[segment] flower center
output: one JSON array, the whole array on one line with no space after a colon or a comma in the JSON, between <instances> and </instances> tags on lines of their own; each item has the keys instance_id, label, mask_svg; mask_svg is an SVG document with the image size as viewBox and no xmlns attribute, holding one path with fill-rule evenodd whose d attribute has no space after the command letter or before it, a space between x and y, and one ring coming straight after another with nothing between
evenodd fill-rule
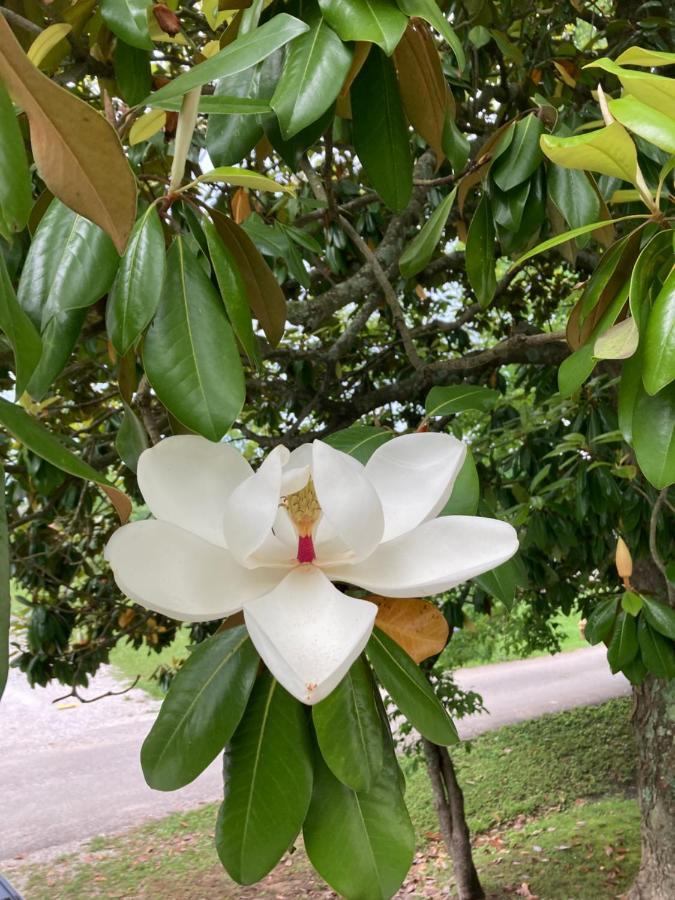
<instances>
[{"instance_id":1,"label":"flower center","mask_svg":"<svg viewBox=\"0 0 675 900\"><path fill-rule=\"evenodd\" d=\"M311 563L316 557L312 535L313 529L321 514L321 510L311 477L303 489L285 498L285 505L298 534L298 545L297 560L301 563Z\"/></svg>"}]
</instances>

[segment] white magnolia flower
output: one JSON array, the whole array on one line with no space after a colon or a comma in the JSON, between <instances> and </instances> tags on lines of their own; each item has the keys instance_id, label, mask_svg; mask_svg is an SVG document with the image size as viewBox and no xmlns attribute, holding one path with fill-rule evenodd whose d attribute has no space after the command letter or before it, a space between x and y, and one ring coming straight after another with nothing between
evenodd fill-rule
<instances>
[{"instance_id":1,"label":"white magnolia flower","mask_svg":"<svg viewBox=\"0 0 675 900\"><path fill-rule=\"evenodd\" d=\"M366 465L318 440L292 451L277 446L255 472L232 446L195 436L171 436L141 455L138 467L138 485L155 518L133 522L118 529L107 544L106 555L121 591L147 608L187 622L218 619L242 610L253 644L276 679L299 700L310 705L324 698L335 688L368 642L377 611L376 604L342 594L332 582L350 583L378 595L401 598L437 594L501 564L518 550L515 529L502 521L470 516L435 517L444 508L467 451L463 444L451 436L434 432L400 436L378 447Z\"/></svg>"}]
</instances>

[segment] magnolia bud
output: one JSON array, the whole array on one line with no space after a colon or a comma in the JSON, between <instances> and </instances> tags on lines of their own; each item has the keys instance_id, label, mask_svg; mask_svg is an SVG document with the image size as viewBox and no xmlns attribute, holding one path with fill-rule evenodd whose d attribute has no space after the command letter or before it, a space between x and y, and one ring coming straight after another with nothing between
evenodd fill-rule
<instances>
[{"instance_id":1,"label":"magnolia bud","mask_svg":"<svg viewBox=\"0 0 675 900\"><path fill-rule=\"evenodd\" d=\"M181 23L176 13L171 10L163 3L158 3L153 6L153 14L161 30L172 37L177 35L181 29Z\"/></svg>"},{"instance_id":2,"label":"magnolia bud","mask_svg":"<svg viewBox=\"0 0 675 900\"><path fill-rule=\"evenodd\" d=\"M617 542L615 558L615 564L619 577L623 579L629 579L632 574L633 570L632 558L629 550L626 544L620 536Z\"/></svg>"}]
</instances>

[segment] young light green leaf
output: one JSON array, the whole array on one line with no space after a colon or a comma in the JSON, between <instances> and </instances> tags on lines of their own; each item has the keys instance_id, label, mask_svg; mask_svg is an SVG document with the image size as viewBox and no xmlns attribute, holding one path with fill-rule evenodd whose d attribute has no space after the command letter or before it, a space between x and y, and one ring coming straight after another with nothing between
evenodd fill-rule
<instances>
[{"instance_id":1,"label":"young light green leaf","mask_svg":"<svg viewBox=\"0 0 675 900\"><path fill-rule=\"evenodd\" d=\"M520 267L527 260L539 254L577 237L607 227L607 220L603 220L591 224L572 229L547 240L537 245L517 259L512 268ZM615 224L628 220L639 219L644 220L648 216L631 214L626 216L620 217L613 220Z\"/></svg>"},{"instance_id":2,"label":"young light green leaf","mask_svg":"<svg viewBox=\"0 0 675 900\"><path fill-rule=\"evenodd\" d=\"M405 248L399 260L399 269L404 277L409 278L421 271L429 262L441 238L457 192L456 186L441 202L418 233Z\"/></svg>"},{"instance_id":3,"label":"young light green leaf","mask_svg":"<svg viewBox=\"0 0 675 900\"><path fill-rule=\"evenodd\" d=\"M427 416L443 416L467 410L489 411L501 397L498 391L482 386L481 385L466 385L438 386L431 389L426 398L425 405Z\"/></svg>"},{"instance_id":4,"label":"young light green leaf","mask_svg":"<svg viewBox=\"0 0 675 900\"><path fill-rule=\"evenodd\" d=\"M481 306L487 307L493 299L497 285L495 271L495 233L489 197L484 193L474 213L468 230L465 254L467 276Z\"/></svg>"},{"instance_id":5,"label":"young light green leaf","mask_svg":"<svg viewBox=\"0 0 675 900\"><path fill-rule=\"evenodd\" d=\"M40 359L42 352L42 344L39 333L28 316L19 304L4 261L4 257L0 252L0 328L4 333L13 348L15 363L15 387L17 400L21 397Z\"/></svg>"},{"instance_id":6,"label":"young light green leaf","mask_svg":"<svg viewBox=\"0 0 675 900\"><path fill-rule=\"evenodd\" d=\"M221 166L213 169L197 178L195 183L208 182L222 182L255 190L294 194L296 189L291 185L283 184L271 178L257 172L234 166Z\"/></svg>"},{"instance_id":7,"label":"young light green leaf","mask_svg":"<svg viewBox=\"0 0 675 900\"><path fill-rule=\"evenodd\" d=\"M630 65L648 67L657 67L662 66L675 65L675 53L665 52L634 46L624 50L614 62L618 65Z\"/></svg>"},{"instance_id":8,"label":"young light green leaf","mask_svg":"<svg viewBox=\"0 0 675 900\"><path fill-rule=\"evenodd\" d=\"M308 26L303 22L285 13L280 13L253 31L237 38L212 57L193 67L187 72L179 76L145 99L142 105L153 106L170 99L178 98L189 91L212 81L234 75L253 66L299 35L308 30Z\"/></svg>"},{"instance_id":9,"label":"young light green leaf","mask_svg":"<svg viewBox=\"0 0 675 900\"><path fill-rule=\"evenodd\" d=\"M628 129L663 150L671 154L675 153L675 118L664 113L642 102L635 97L628 94L618 99L608 101L608 105L611 115ZM675 99L673 103L675 109Z\"/></svg>"},{"instance_id":10,"label":"young light green leaf","mask_svg":"<svg viewBox=\"0 0 675 900\"><path fill-rule=\"evenodd\" d=\"M422 735L434 743L441 745L455 744L459 739L454 725L443 706L436 696L427 678L419 667L401 647L379 629L375 628L367 646L367 653L379 680L403 714Z\"/></svg>"},{"instance_id":11,"label":"young light green leaf","mask_svg":"<svg viewBox=\"0 0 675 900\"><path fill-rule=\"evenodd\" d=\"M593 356L599 359L627 359L636 352L639 341L639 332L634 319L629 317L612 326L595 340Z\"/></svg>"},{"instance_id":12,"label":"young light green leaf","mask_svg":"<svg viewBox=\"0 0 675 900\"><path fill-rule=\"evenodd\" d=\"M307 710L266 673L257 679L246 711L225 753L224 767L225 795L216 826L216 847L221 861L232 878L240 884L249 884L259 881L273 868L295 839L306 816L312 794L313 754Z\"/></svg>"},{"instance_id":13,"label":"young light green leaf","mask_svg":"<svg viewBox=\"0 0 675 900\"><path fill-rule=\"evenodd\" d=\"M672 116L673 105L675 101L675 79L649 73L626 69L607 58L602 58L587 64L584 68L600 68L616 76L627 93L632 95L642 102L658 110L668 116Z\"/></svg>"},{"instance_id":14,"label":"young light green leaf","mask_svg":"<svg viewBox=\"0 0 675 900\"><path fill-rule=\"evenodd\" d=\"M594 171L634 183L637 171L637 154L635 145L625 129L618 121L595 131L567 137L545 134L540 137L541 150L553 162L564 167Z\"/></svg>"},{"instance_id":15,"label":"young light green leaf","mask_svg":"<svg viewBox=\"0 0 675 900\"><path fill-rule=\"evenodd\" d=\"M234 733L244 713L258 671L259 659L244 625L240 625L215 634L197 646L175 676L156 720L142 747L141 762L146 781L155 790L176 790L193 781L223 749Z\"/></svg>"},{"instance_id":16,"label":"young light green leaf","mask_svg":"<svg viewBox=\"0 0 675 900\"><path fill-rule=\"evenodd\" d=\"M636 617L643 606L643 598L638 594L627 589L623 594L621 600L621 608L629 615Z\"/></svg>"},{"instance_id":17,"label":"young light green leaf","mask_svg":"<svg viewBox=\"0 0 675 900\"><path fill-rule=\"evenodd\" d=\"M147 376L161 401L177 419L189 428L214 441L220 440L229 429L241 410L245 397L244 377L237 346L222 303L200 263L185 245L182 237L177 237L168 252L166 274L156 315L146 335L143 350L143 360Z\"/></svg>"},{"instance_id":18,"label":"young light green leaf","mask_svg":"<svg viewBox=\"0 0 675 900\"><path fill-rule=\"evenodd\" d=\"M123 356L133 347L149 324L157 309L165 275L165 242L161 223L155 207L151 205L136 223L110 292L106 308L106 324L109 337L118 355Z\"/></svg>"},{"instance_id":19,"label":"young light green leaf","mask_svg":"<svg viewBox=\"0 0 675 900\"><path fill-rule=\"evenodd\" d=\"M13 235L26 227L32 206L32 185L26 152L14 107L2 82L0 82L0 171L11 174L0 178L0 234L9 242Z\"/></svg>"},{"instance_id":20,"label":"young light green leaf","mask_svg":"<svg viewBox=\"0 0 675 900\"><path fill-rule=\"evenodd\" d=\"M407 25L407 19L395 5L384 0L319 0L319 5L326 21L343 41L365 41L375 43L389 56L393 53Z\"/></svg>"},{"instance_id":21,"label":"young light green leaf","mask_svg":"<svg viewBox=\"0 0 675 900\"><path fill-rule=\"evenodd\" d=\"M321 755L335 776L344 784L356 791L368 791L378 778L383 764L383 747L380 718L374 695L375 689L369 667L361 655L335 690L326 698L312 707L312 716Z\"/></svg>"},{"instance_id":22,"label":"young light green leaf","mask_svg":"<svg viewBox=\"0 0 675 900\"><path fill-rule=\"evenodd\" d=\"M543 121L535 114L531 114L521 119L516 123L512 139L507 151L502 154L493 165L490 174L496 185L503 191L508 191L528 180L538 167L543 159L539 141L544 129Z\"/></svg>"},{"instance_id":23,"label":"young light green leaf","mask_svg":"<svg viewBox=\"0 0 675 900\"><path fill-rule=\"evenodd\" d=\"M644 386L649 394L656 394L675 379L675 266L671 271L662 288L654 301L647 323L645 335L643 378Z\"/></svg>"}]
</instances>

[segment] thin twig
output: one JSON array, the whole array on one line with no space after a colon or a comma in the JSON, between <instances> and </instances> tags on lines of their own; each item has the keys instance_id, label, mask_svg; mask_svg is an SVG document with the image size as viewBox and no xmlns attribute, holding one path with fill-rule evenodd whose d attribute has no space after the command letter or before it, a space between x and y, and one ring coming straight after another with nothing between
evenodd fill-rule
<instances>
[{"instance_id":1,"label":"thin twig","mask_svg":"<svg viewBox=\"0 0 675 900\"><path fill-rule=\"evenodd\" d=\"M72 697L78 700L80 703L85 704L96 702L107 697L124 695L135 688L141 676L137 675L132 683L126 688L116 691L108 691L92 698L84 698L78 693L77 686L73 686L72 690L68 693L60 697L56 698L51 702L55 704Z\"/></svg>"}]
</instances>

